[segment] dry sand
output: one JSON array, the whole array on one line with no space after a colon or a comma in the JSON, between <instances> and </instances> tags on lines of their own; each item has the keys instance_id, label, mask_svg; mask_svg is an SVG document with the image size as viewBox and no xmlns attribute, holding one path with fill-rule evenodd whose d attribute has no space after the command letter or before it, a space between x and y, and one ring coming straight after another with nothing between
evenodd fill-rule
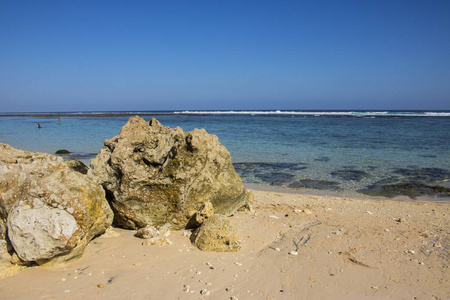
<instances>
[{"instance_id":1,"label":"dry sand","mask_svg":"<svg viewBox=\"0 0 450 300\"><path fill-rule=\"evenodd\" d=\"M252 190L255 197L252 211L237 212L230 219L240 235L243 245L241 251L236 253L212 253L202 252L190 244L187 232L172 232L169 238L174 244L160 247L141 245L144 240L134 237L134 231L115 229L121 235L114 237L101 236L91 242L87 247L83 257L62 267L33 267L0 281L0 299L290 299L450 299L449 204L443 203L357 199L317 196L256 190Z\"/></svg>"}]
</instances>

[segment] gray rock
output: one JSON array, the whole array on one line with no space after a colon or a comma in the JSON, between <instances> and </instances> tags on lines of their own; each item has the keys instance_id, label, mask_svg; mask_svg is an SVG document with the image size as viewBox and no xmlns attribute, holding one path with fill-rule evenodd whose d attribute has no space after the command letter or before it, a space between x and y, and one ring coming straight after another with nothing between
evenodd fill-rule
<instances>
[{"instance_id":1,"label":"gray rock","mask_svg":"<svg viewBox=\"0 0 450 300\"><path fill-rule=\"evenodd\" d=\"M252 196L244 187L239 175L235 172L229 152L219 142L217 136L208 134L204 129L185 132L179 127L173 129L162 126L155 118L148 122L136 116L129 119L118 136L106 141L99 155L91 161L91 168L89 172L105 189L107 198L115 213L114 225L126 228L137 229L149 225L160 227L167 225L172 229L183 229L191 217L208 201L213 205L215 213L229 215L239 208L251 202Z\"/></svg>"},{"instance_id":2,"label":"gray rock","mask_svg":"<svg viewBox=\"0 0 450 300\"><path fill-rule=\"evenodd\" d=\"M55 154L60 155L66 155L71 153L70 151L63 149L59 150L58 149L55 153Z\"/></svg>"},{"instance_id":3,"label":"gray rock","mask_svg":"<svg viewBox=\"0 0 450 300\"><path fill-rule=\"evenodd\" d=\"M112 224L113 214L105 198L103 189L90 178L68 168L61 158L49 154L35 153L15 149L5 144L0 144L0 213L1 223L6 224L8 238L14 250L22 261L29 262L35 261L39 264L57 264L80 256L83 252L86 245L91 239L105 231Z\"/></svg>"}]
</instances>

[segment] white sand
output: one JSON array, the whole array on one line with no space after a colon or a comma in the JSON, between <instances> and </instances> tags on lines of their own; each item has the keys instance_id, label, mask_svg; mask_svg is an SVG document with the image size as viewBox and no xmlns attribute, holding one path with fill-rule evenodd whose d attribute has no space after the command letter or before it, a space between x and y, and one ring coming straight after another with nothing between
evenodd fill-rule
<instances>
[{"instance_id":1,"label":"white sand","mask_svg":"<svg viewBox=\"0 0 450 300\"><path fill-rule=\"evenodd\" d=\"M9 299L292 299L450 299L449 204L417 202L382 201L316 196L252 190L255 197L252 212L238 212L230 219L240 235L243 245L241 251L236 253L214 253L202 252L191 245L188 237L181 232L174 232L168 237L174 244L161 247L141 245L144 240L134 237L134 231L115 229L121 235L117 237L100 237L92 241L87 247L83 257L62 267L45 268L37 267L27 269L18 274L0 280L0 299Z\"/></svg>"}]
</instances>

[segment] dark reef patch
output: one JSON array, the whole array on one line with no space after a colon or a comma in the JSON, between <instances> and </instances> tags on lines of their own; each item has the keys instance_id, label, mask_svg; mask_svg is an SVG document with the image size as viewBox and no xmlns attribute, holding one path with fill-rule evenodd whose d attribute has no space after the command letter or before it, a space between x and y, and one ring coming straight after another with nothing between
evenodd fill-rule
<instances>
[{"instance_id":1,"label":"dark reef patch","mask_svg":"<svg viewBox=\"0 0 450 300\"><path fill-rule=\"evenodd\" d=\"M304 188L308 188L320 190L331 190L335 191L342 190L342 188L340 187L338 182L316 179L305 179L303 180L297 181L292 183L288 185L289 188L293 188L297 189Z\"/></svg>"},{"instance_id":2,"label":"dark reef patch","mask_svg":"<svg viewBox=\"0 0 450 300\"><path fill-rule=\"evenodd\" d=\"M375 184L363 189L358 190L357 192L372 196L381 196L390 198L403 195L414 199L419 196L427 196L450 197L450 189L444 187L438 186L431 186L420 183L400 183L398 184Z\"/></svg>"},{"instance_id":3,"label":"dark reef patch","mask_svg":"<svg viewBox=\"0 0 450 300\"><path fill-rule=\"evenodd\" d=\"M408 181L414 182L419 181L432 183L445 181L450 179L450 171L445 169L437 168L415 168L409 167L411 168L400 168L394 169L393 173L400 175L408 179Z\"/></svg>"},{"instance_id":4,"label":"dark reef patch","mask_svg":"<svg viewBox=\"0 0 450 300\"><path fill-rule=\"evenodd\" d=\"M264 182L274 185L280 186L291 182L295 179L296 176L292 174L280 172L276 172L272 173L256 173L255 176L256 177Z\"/></svg>"},{"instance_id":5,"label":"dark reef patch","mask_svg":"<svg viewBox=\"0 0 450 300\"><path fill-rule=\"evenodd\" d=\"M323 157L319 157L314 160L316 161L323 162L327 162L331 160L329 157L321 156Z\"/></svg>"},{"instance_id":6,"label":"dark reef patch","mask_svg":"<svg viewBox=\"0 0 450 300\"><path fill-rule=\"evenodd\" d=\"M339 170L331 172L330 174L335 177L337 177L343 180L350 181L359 181L370 176L367 172L359 170L353 169L342 169L344 170Z\"/></svg>"}]
</instances>

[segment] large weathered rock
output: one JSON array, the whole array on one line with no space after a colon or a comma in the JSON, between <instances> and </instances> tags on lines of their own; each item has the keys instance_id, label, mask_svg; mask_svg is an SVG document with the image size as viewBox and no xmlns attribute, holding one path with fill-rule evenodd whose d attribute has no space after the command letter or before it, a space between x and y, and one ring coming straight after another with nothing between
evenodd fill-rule
<instances>
[{"instance_id":1,"label":"large weathered rock","mask_svg":"<svg viewBox=\"0 0 450 300\"><path fill-rule=\"evenodd\" d=\"M15 251L21 260L31 262L54 264L68 260L81 255L86 244L97 235L102 233L112 224L113 214L105 198L103 189L89 177L72 170L64 164L63 159L49 154L35 153L14 149L8 145L0 143L0 217L7 228L7 235ZM0 236L5 235L4 231Z\"/></svg>"},{"instance_id":2,"label":"large weathered rock","mask_svg":"<svg viewBox=\"0 0 450 300\"><path fill-rule=\"evenodd\" d=\"M194 231L190 238L193 245L194 245L203 251L222 252L236 252L240 250L241 246L241 242L239 239L238 233L234 230L229 221L224 215L214 215L213 216L205 220L201 226Z\"/></svg>"},{"instance_id":3,"label":"large weathered rock","mask_svg":"<svg viewBox=\"0 0 450 300\"><path fill-rule=\"evenodd\" d=\"M234 170L230 154L219 142L217 136L208 134L204 129L185 132L179 127L173 129L162 126L155 118L148 122L136 116L129 119L118 136L106 141L99 155L91 161L91 168L90 172L105 189L107 198L115 213L115 224L126 228L137 229L150 225L158 227L168 225L173 229L180 229L185 227L191 217L208 201L213 205L215 213L228 215L251 201L251 194L245 189L239 176Z\"/></svg>"}]
</instances>

